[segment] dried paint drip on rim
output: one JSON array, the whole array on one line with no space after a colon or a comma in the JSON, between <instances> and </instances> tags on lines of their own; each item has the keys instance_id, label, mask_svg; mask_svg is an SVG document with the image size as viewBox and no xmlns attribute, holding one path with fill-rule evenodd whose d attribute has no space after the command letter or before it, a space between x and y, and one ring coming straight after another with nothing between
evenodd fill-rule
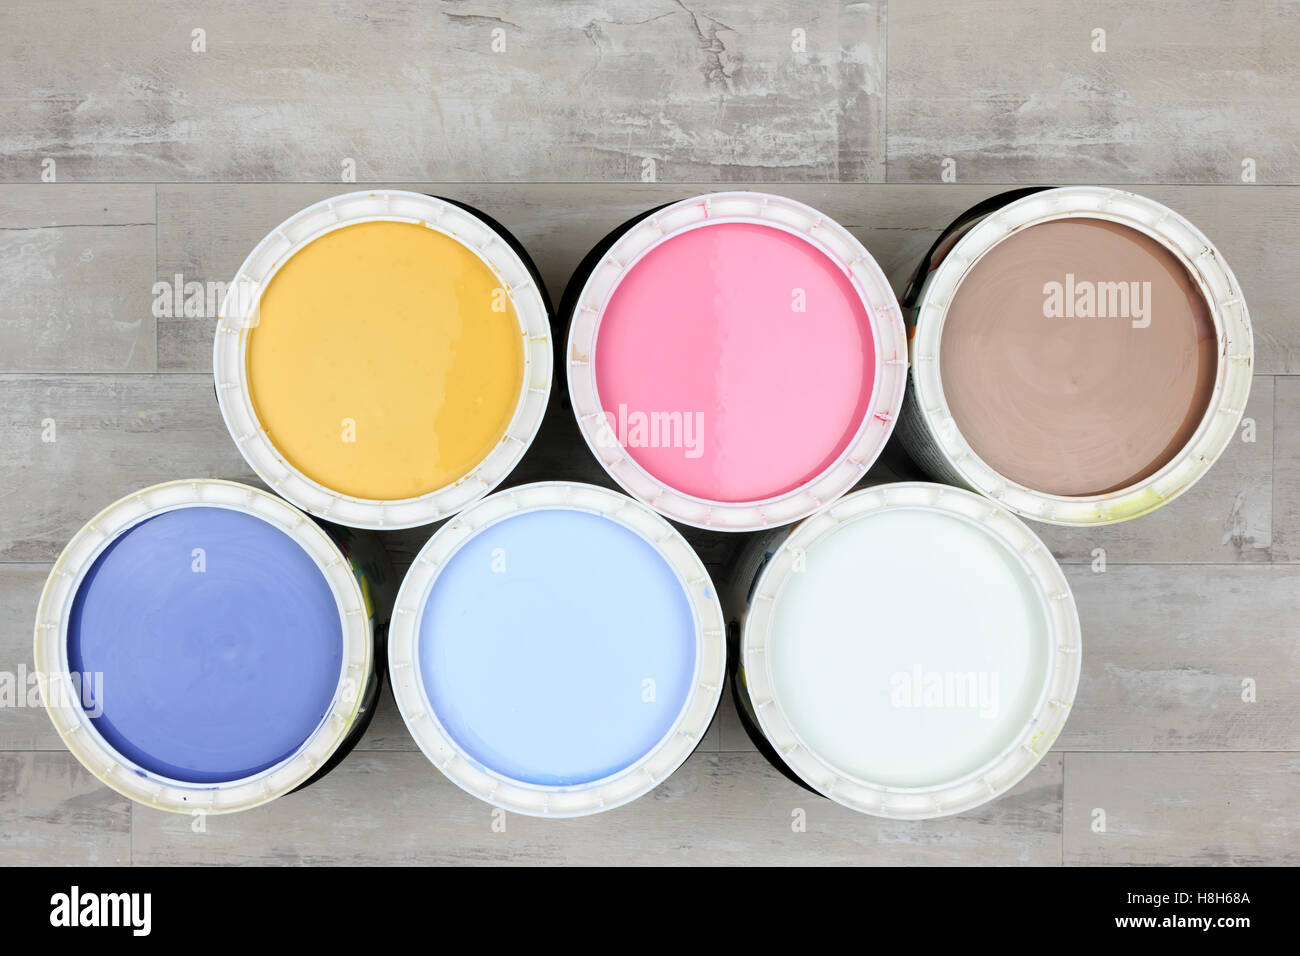
<instances>
[{"instance_id":1,"label":"dried paint drip on rim","mask_svg":"<svg viewBox=\"0 0 1300 956\"><path fill-rule=\"evenodd\" d=\"M1001 240L970 268L948 307L941 343L943 389L954 420L975 452L996 471L1021 485L1054 495L1091 496L1122 490L1156 474L1187 446L1210 407L1218 369L1216 329L1203 293L1180 260L1157 240L1133 228L1098 219L1070 218L1031 225Z\"/></svg>"},{"instance_id":2,"label":"dried paint drip on rim","mask_svg":"<svg viewBox=\"0 0 1300 956\"><path fill-rule=\"evenodd\" d=\"M782 495L817 476L841 455L860 427L871 401L876 352L867 310L843 270L805 239L772 227L748 223L716 223L667 239L634 265L622 279L602 315L595 352L597 385L602 406L632 458L651 474L684 493L703 499L732 502L757 501Z\"/></svg>"},{"instance_id":3,"label":"dried paint drip on rim","mask_svg":"<svg viewBox=\"0 0 1300 956\"><path fill-rule=\"evenodd\" d=\"M329 711L342 668L343 638L338 607L324 576L306 552L284 532L257 517L218 507L189 507L163 513L135 525L108 545L82 580L68 620L67 657L72 674L91 675L100 695L85 699L93 728L123 757L152 774L188 783L224 783L255 775L286 760L315 732Z\"/></svg>"},{"instance_id":4,"label":"dried paint drip on rim","mask_svg":"<svg viewBox=\"0 0 1300 956\"><path fill-rule=\"evenodd\" d=\"M442 773L473 796L512 812L551 817L584 816L620 806L657 786L691 754L713 718L725 672L725 638L721 607L705 568L680 534L650 508L608 489L578 483L547 482L517 486L482 499L443 527L425 544L402 584L388 641L394 698L416 743Z\"/></svg>"},{"instance_id":5,"label":"dried paint drip on rim","mask_svg":"<svg viewBox=\"0 0 1300 956\"><path fill-rule=\"evenodd\" d=\"M912 458L933 477L983 493L1021 516L1065 526L1095 526L1130 520L1165 506L1200 480L1234 438L1251 390L1254 340L1248 310L1233 272L1210 240L1176 211L1136 194L1102 186L1019 190L983 201L961 215L941 235L914 275L903 302L913 318L908 398L896 432Z\"/></svg>"},{"instance_id":6,"label":"dried paint drip on rim","mask_svg":"<svg viewBox=\"0 0 1300 956\"><path fill-rule=\"evenodd\" d=\"M295 252L270 281L262 297L258 325L247 335L247 373L253 406L271 441L290 464L326 488L363 499L396 500L418 497L458 481L479 464L501 440L518 405L525 366L522 341L514 308L493 271L463 243L419 224L373 220L345 226L321 236Z\"/></svg>"}]
</instances>

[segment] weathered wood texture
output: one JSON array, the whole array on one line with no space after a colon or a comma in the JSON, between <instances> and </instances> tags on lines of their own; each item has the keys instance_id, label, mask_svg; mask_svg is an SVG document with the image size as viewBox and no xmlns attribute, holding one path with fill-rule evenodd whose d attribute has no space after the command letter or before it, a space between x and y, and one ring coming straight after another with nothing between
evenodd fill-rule
<instances>
[{"instance_id":1,"label":"weathered wood texture","mask_svg":"<svg viewBox=\"0 0 1300 956\"><path fill-rule=\"evenodd\" d=\"M1039 527L1074 587L1085 633L1084 670L1073 713L1052 754L1008 796L965 816L906 825L856 815L794 787L756 753L727 694L697 754L647 798L595 819L560 823L510 817L505 834L492 831L490 810L445 781L415 748L387 691L361 747L324 781L255 812L211 820L201 834L185 819L134 807L99 784L65 751L43 711L21 696L0 710L0 863L518 863L1035 864L1300 862L1300 597L1300 58L1300 7L1292 0L1186 0L1155 6L1108 0L1052 5L995 0L820 4L802 0L769 9L735 0L590 3L444 2L157 4L13 0L0 36L0 438L0 672L31 670L31 626L44 576L68 537L107 502L148 483L192 475L254 480L222 426L209 376L215 307L175 315L156 299L179 280L217 293L261 236L298 208L342 190L349 161L359 183L423 190L474 204L509 227L532 252L554 301L583 254L610 229L649 206L709 190L759 186L816 206L859 236L899 287L943 226L974 202L1021 183L1125 183L1189 216L1220 248L1240 279L1256 326L1255 378L1245 427L1207 477L1180 500L1141 520L1088 532ZM512 481L571 477L608 484L559 400ZM711 571L723 574L737 538L689 531ZM386 535L395 563L405 568L432 528ZM914 473L895 448L877 476ZM807 811L807 833L791 829L797 809Z\"/></svg>"}]
</instances>

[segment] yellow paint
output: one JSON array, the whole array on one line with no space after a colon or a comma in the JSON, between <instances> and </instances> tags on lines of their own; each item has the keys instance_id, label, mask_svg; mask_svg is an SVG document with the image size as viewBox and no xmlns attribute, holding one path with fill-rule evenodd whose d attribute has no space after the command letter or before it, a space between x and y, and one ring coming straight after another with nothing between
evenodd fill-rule
<instances>
[{"instance_id":1,"label":"yellow paint","mask_svg":"<svg viewBox=\"0 0 1300 956\"><path fill-rule=\"evenodd\" d=\"M505 434L519 397L523 375L523 337L513 307L493 272L467 246L421 225L385 221L357 223L326 234L296 252L272 279L262 297L257 325L247 333L247 372L255 412L277 450L301 472L331 490L365 499L394 500L418 496L456 482L480 463Z\"/></svg>"}]
</instances>

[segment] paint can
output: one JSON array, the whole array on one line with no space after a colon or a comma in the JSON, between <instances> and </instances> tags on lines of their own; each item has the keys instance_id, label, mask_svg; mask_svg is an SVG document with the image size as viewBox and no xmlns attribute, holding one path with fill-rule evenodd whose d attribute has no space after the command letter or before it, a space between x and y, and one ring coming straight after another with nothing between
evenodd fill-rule
<instances>
[{"instance_id":1,"label":"paint can","mask_svg":"<svg viewBox=\"0 0 1300 956\"><path fill-rule=\"evenodd\" d=\"M784 197L752 192L720 192L665 205L615 230L584 261L567 289L561 316L569 323L564 360L572 409L585 440L608 474L628 493L677 522L714 531L747 531L789 524L848 491L865 473L887 442L900 409L906 374L905 336L899 305L877 263L847 229L816 210Z\"/></svg>"},{"instance_id":2,"label":"paint can","mask_svg":"<svg viewBox=\"0 0 1300 956\"><path fill-rule=\"evenodd\" d=\"M98 514L70 540L51 571L37 608L35 658L42 699L61 739L87 770L122 795L154 808L189 814L220 814L253 808L322 778L357 743L372 717L382 678L383 640L397 579L373 534L333 528L336 538L297 509L265 491L230 481L195 479L154 485L122 498Z\"/></svg>"},{"instance_id":3,"label":"paint can","mask_svg":"<svg viewBox=\"0 0 1300 956\"><path fill-rule=\"evenodd\" d=\"M854 492L768 540L758 540L735 568L733 683L740 716L761 752L792 780L851 809L891 819L924 819L964 812L1006 793L1042 759L1065 724L1080 674L1081 634L1075 603L1063 573L1043 543L1012 512L969 491L939 484L908 482L879 485Z\"/></svg>"},{"instance_id":4,"label":"paint can","mask_svg":"<svg viewBox=\"0 0 1300 956\"><path fill-rule=\"evenodd\" d=\"M538 431L549 397L553 363L547 298L536 269L516 239L486 215L462 204L413 192L382 190L347 193L310 206L275 228L251 253L228 288L214 340L214 376L222 416L243 457L268 486L311 515L342 525L375 530L424 526L449 516L495 488L518 463Z\"/></svg>"},{"instance_id":5,"label":"paint can","mask_svg":"<svg viewBox=\"0 0 1300 956\"><path fill-rule=\"evenodd\" d=\"M1100 526L1147 514L1191 488L1227 447L1243 414L1251 383L1254 344L1248 311L1233 273L1216 247L1183 216L1150 199L1102 186L1019 190L989 199L963 214L944 232L914 274L901 302L909 325L911 359L907 399L896 433L918 465L938 479L976 490L1027 518L1060 525Z\"/></svg>"},{"instance_id":6,"label":"paint can","mask_svg":"<svg viewBox=\"0 0 1300 956\"><path fill-rule=\"evenodd\" d=\"M621 806L658 786L687 759L711 724L724 678L725 640L721 607L706 569L679 532L650 508L614 491L581 483L546 482L517 486L483 498L440 528L422 549L399 589L390 637L389 661L395 699L414 739L432 763L463 790L501 809L541 817L580 817Z\"/></svg>"}]
</instances>

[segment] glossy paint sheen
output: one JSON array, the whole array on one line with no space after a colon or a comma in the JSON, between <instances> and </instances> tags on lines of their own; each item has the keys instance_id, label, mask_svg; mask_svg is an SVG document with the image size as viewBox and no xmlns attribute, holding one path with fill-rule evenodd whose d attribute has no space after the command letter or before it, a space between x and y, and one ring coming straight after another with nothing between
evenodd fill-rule
<instances>
[{"instance_id":1,"label":"glossy paint sheen","mask_svg":"<svg viewBox=\"0 0 1300 956\"><path fill-rule=\"evenodd\" d=\"M870 403L875 371L875 346L865 305L842 268L811 242L771 226L726 221L697 228L668 239L652 249L623 276L602 313L595 351L597 386L601 404L612 424L621 417L681 414L700 424L695 448L656 441L655 432L639 445L632 427L619 434L631 457L653 476L681 492L707 500L742 502L776 497L819 475L847 446L863 422Z\"/></svg>"},{"instance_id":2,"label":"glossy paint sheen","mask_svg":"<svg viewBox=\"0 0 1300 956\"><path fill-rule=\"evenodd\" d=\"M338 606L323 575L306 552L284 532L257 517L222 508L197 506L166 512L141 522L116 539L95 562L77 591L68 625L68 659L73 673L102 675L102 713L92 725L116 750L142 768L166 777L193 783L223 782L250 776L289 757L313 732L329 709L340 678L343 638Z\"/></svg>"},{"instance_id":3,"label":"glossy paint sheen","mask_svg":"<svg viewBox=\"0 0 1300 956\"><path fill-rule=\"evenodd\" d=\"M652 750L673 727L690 691L697 655L694 618L683 586L654 547L623 525L599 515L564 509L544 509L514 515L486 528L460 547L435 579L420 620L417 652L425 695L442 726L472 760L512 780L548 786L580 786L621 771Z\"/></svg>"},{"instance_id":4,"label":"glossy paint sheen","mask_svg":"<svg viewBox=\"0 0 1300 956\"><path fill-rule=\"evenodd\" d=\"M329 232L296 252L271 280L261 300L259 321L247 339L247 370L255 412L277 450L299 470L330 490L366 499L395 500L420 496L457 481L480 463L504 435L518 402L523 374L523 340L514 309L492 270L462 243L422 225L383 221L354 224Z\"/></svg>"}]
</instances>

